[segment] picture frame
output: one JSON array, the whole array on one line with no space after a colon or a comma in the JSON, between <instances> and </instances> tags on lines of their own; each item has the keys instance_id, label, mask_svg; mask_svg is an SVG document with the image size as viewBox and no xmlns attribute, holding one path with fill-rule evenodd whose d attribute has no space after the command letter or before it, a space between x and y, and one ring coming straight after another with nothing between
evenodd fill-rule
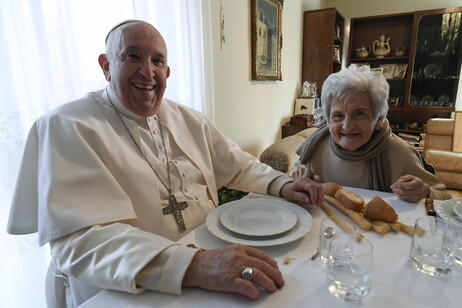
<instances>
[{"instance_id":1,"label":"picture frame","mask_svg":"<svg viewBox=\"0 0 462 308\"><path fill-rule=\"evenodd\" d=\"M397 64L395 68L394 75L393 73L393 78L405 78L407 72L408 64Z\"/></svg>"},{"instance_id":2,"label":"picture frame","mask_svg":"<svg viewBox=\"0 0 462 308\"><path fill-rule=\"evenodd\" d=\"M462 153L462 111L455 111L455 117L454 115L455 123L454 129L453 140L452 151L455 152Z\"/></svg>"},{"instance_id":3,"label":"picture frame","mask_svg":"<svg viewBox=\"0 0 462 308\"><path fill-rule=\"evenodd\" d=\"M393 64L382 64L378 67L383 69L383 74L386 79L393 79L394 74L397 64L395 63Z\"/></svg>"},{"instance_id":4,"label":"picture frame","mask_svg":"<svg viewBox=\"0 0 462 308\"><path fill-rule=\"evenodd\" d=\"M252 72L252 80L282 80L281 65L282 33L282 20L283 0L251 0L251 34L252 42L251 46L252 54L251 60Z\"/></svg>"},{"instance_id":5,"label":"picture frame","mask_svg":"<svg viewBox=\"0 0 462 308\"><path fill-rule=\"evenodd\" d=\"M371 71L377 73L379 73L383 75L383 68L370 68Z\"/></svg>"},{"instance_id":6,"label":"picture frame","mask_svg":"<svg viewBox=\"0 0 462 308\"><path fill-rule=\"evenodd\" d=\"M397 106L397 97L389 97L388 102L390 107L391 106Z\"/></svg>"},{"instance_id":7,"label":"picture frame","mask_svg":"<svg viewBox=\"0 0 462 308\"><path fill-rule=\"evenodd\" d=\"M370 63L352 63L359 67L365 66L366 67L370 69L371 69Z\"/></svg>"},{"instance_id":8,"label":"picture frame","mask_svg":"<svg viewBox=\"0 0 462 308\"><path fill-rule=\"evenodd\" d=\"M333 60L337 62L338 63L342 62L341 61L340 56L340 49L338 45L334 45L333 50Z\"/></svg>"}]
</instances>

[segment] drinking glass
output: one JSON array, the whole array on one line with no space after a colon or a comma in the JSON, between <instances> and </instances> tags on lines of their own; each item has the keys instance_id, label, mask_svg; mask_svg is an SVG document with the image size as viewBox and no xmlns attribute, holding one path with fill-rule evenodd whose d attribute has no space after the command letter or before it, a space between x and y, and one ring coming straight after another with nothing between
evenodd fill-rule
<instances>
[{"instance_id":1,"label":"drinking glass","mask_svg":"<svg viewBox=\"0 0 462 308\"><path fill-rule=\"evenodd\" d=\"M327 274L328 288L331 294L340 299L347 302L361 303L370 292L371 288L371 283L373 264L373 248L371 243L366 239L360 238L354 234L340 233L335 235L329 244L327 268Z\"/></svg>"},{"instance_id":2,"label":"drinking glass","mask_svg":"<svg viewBox=\"0 0 462 308\"><path fill-rule=\"evenodd\" d=\"M462 266L462 217L452 217L450 220L451 224L452 222L456 227L457 236L456 241L455 247L454 260L457 265Z\"/></svg>"},{"instance_id":3,"label":"drinking glass","mask_svg":"<svg viewBox=\"0 0 462 308\"><path fill-rule=\"evenodd\" d=\"M450 272L454 263L454 257L457 234L457 227L453 224L443 219L430 216L417 219L415 223L410 252L410 257L415 268L421 272L433 276L444 276Z\"/></svg>"},{"instance_id":4,"label":"drinking glass","mask_svg":"<svg viewBox=\"0 0 462 308\"><path fill-rule=\"evenodd\" d=\"M339 226L335 221L339 217L326 217L321 222L320 228L319 243L319 247L320 257L324 263L327 263L327 257L329 244L332 237L326 236L325 237L325 233L334 235L340 233L346 233L355 234L356 232L355 224L350 220L341 218L345 223L351 230L346 231Z\"/></svg>"}]
</instances>

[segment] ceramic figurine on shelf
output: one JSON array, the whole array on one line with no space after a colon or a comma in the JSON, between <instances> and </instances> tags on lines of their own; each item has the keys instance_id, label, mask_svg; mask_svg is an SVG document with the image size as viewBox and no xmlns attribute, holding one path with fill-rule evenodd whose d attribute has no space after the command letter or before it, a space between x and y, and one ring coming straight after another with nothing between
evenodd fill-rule
<instances>
[{"instance_id":1,"label":"ceramic figurine on shelf","mask_svg":"<svg viewBox=\"0 0 462 308\"><path fill-rule=\"evenodd\" d=\"M395 56L404 56L405 54L405 47L404 45L400 45L396 47Z\"/></svg>"},{"instance_id":2,"label":"ceramic figurine on shelf","mask_svg":"<svg viewBox=\"0 0 462 308\"><path fill-rule=\"evenodd\" d=\"M389 36L385 42L385 36L386 35L382 34L379 40L375 40L373 43L372 48L373 46L373 54L378 58L382 58L389 54L390 52L390 47L389 40L390 42L390 38Z\"/></svg>"},{"instance_id":3,"label":"ceramic figurine on shelf","mask_svg":"<svg viewBox=\"0 0 462 308\"><path fill-rule=\"evenodd\" d=\"M361 46L361 47L356 49L356 56L360 58L367 58L371 51L371 47L368 45L366 46Z\"/></svg>"}]
</instances>

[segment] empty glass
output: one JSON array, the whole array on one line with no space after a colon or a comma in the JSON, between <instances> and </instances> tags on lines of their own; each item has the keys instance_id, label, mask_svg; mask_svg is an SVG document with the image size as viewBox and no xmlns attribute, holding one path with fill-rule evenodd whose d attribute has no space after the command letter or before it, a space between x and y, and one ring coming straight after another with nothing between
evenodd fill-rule
<instances>
[{"instance_id":1,"label":"empty glass","mask_svg":"<svg viewBox=\"0 0 462 308\"><path fill-rule=\"evenodd\" d=\"M462 217L454 217L450 219L450 222L453 223L456 227L457 236L456 241L455 247L454 260L457 265L462 266Z\"/></svg>"},{"instance_id":2,"label":"empty glass","mask_svg":"<svg viewBox=\"0 0 462 308\"><path fill-rule=\"evenodd\" d=\"M442 219L429 216L417 219L415 223L410 252L410 257L415 268L421 272L433 276L442 276L448 274L452 269L454 262L454 257L457 234L457 228L454 224Z\"/></svg>"},{"instance_id":3,"label":"empty glass","mask_svg":"<svg viewBox=\"0 0 462 308\"><path fill-rule=\"evenodd\" d=\"M366 296L370 293L373 264L373 249L372 245L368 240L358 237L354 234L343 233L339 233L332 238L329 244L327 267L327 279L329 292L343 301L359 303L363 301Z\"/></svg>"},{"instance_id":4,"label":"empty glass","mask_svg":"<svg viewBox=\"0 0 462 308\"><path fill-rule=\"evenodd\" d=\"M350 229L350 230L346 231L339 226L335 221L339 217L326 217L321 222L320 228L319 245L320 257L324 263L327 263L327 257L329 244L330 240L335 234L342 233L346 233L355 234L356 230L355 225L351 220L341 218Z\"/></svg>"}]
</instances>

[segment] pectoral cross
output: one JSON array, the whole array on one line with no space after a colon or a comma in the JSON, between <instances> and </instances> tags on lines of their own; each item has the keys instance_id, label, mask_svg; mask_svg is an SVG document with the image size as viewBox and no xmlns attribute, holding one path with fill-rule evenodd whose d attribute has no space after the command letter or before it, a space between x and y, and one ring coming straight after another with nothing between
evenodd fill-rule
<instances>
[{"instance_id":1,"label":"pectoral cross","mask_svg":"<svg viewBox=\"0 0 462 308\"><path fill-rule=\"evenodd\" d=\"M162 209L163 215L167 215L171 213L173 214L180 230L181 231L185 231L186 229L182 214L181 215L181 210L185 209L188 205L185 201L181 202L178 203L175 197L172 193L170 193L168 203L170 204Z\"/></svg>"}]
</instances>

